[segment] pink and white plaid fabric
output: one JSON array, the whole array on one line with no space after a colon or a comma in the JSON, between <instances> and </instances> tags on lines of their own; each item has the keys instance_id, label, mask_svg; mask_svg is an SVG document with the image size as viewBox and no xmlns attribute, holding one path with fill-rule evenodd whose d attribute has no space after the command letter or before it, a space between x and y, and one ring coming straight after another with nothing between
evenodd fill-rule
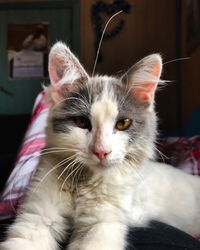
<instances>
[{"instance_id":1,"label":"pink and white plaid fabric","mask_svg":"<svg viewBox=\"0 0 200 250\"><path fill-rule=\"evenodd\" d=\"M5 188L2 194L0 202L0 219L8 218L13 216L20 199L23 195L26 188L30 181L30 180L34 173L38 162L41 150L45 145L45 133L44 133L47 122L48 111L49 109L49 104L45 102L44 93L45 92L41 92L37 98L33 109L32 116L31 120L26 133L21 147L17 156L17 160L15 164L14 168L8 180Z\"/></svg>"},{"instance_id":2,"label":"pink and white plaid fabric","mask_svg":"<svg viewBox=\"0 0 200 250\"><path fill-rule=\"evenodd\" d=\"M191 137L170 137L166 138L161 141L160 151L167 157L163 160L167 163L177 167L182 170L190 174L200 176L200 137L198 134L197 136Z\"/></svg>"}]
</instances>

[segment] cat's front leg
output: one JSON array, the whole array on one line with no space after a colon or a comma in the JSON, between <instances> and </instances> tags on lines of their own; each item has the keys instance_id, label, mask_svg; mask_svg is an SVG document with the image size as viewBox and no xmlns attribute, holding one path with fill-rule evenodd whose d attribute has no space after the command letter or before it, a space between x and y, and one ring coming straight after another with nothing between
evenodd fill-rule
<instances>
[{"instance_id":1,"label":"cat's front leg","mask_svg":"<svg viewBox=\"0 0 200 250\"><path fill-rule=\"evenodd\" d=\"M126 240L127 226L121 223L117 222L116 223L110 222L102 222L94 225L89 229L85 231L75 231L72 237L72 240L70 244L67 249L68 250L125 250L126 246Z\"/></svg>"},{"instance_id":2,"label":"cat's front leg","mask_svg":"<svg viewBox=\"0 0 200 250\"><path fill-rule=\"evenodd\" d=\"M59 191L60 185L54 175L49 175L45 180L40 183L37 181L33 181L31 186L22 205L19 209L18 214L15 221L8 230L7 239L0 244L0 250L23 250L21 249L30 250L54 250L59 249L58 242L63 240L64 237L66 237L66 231L71 227L70 222L72 210L71 198L71 194L66 191L61 193ZM40 175L37 179L41 180L42 179L47 170L40 174Z\"/></svg>"}]
</instances>

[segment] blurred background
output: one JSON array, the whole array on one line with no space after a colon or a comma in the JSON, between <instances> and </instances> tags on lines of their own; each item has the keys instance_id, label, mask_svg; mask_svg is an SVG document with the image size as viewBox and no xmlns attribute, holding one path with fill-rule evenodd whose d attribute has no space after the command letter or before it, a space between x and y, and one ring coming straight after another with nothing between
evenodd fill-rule
<instances>
[{"instance_id":1,"label":"blurred background","mask_svg":"<svg viewBox=\"0 0 200 250\"><path fill-rule=\"evenodd\" d=\"M0 164L10 166L22 139L30 117L35 98L42 89L42 84L49 83L47 68L48 62L48 52L53 43L59 40L66 42L78 57L88 72L91 73L94 65L95 57L100 38L104 27L109 18L118 11L123 10L122 14L118 15L110 24L105 33L95 72L102 74L121 74L130 67L138 60L151 53L159 53L163 56L164 68L162 78L170 82L158 91L156 98L156 108L159 118L159 129L161 135L189 136L199 133L200 127L200 114L199 110L200 98L200 0L106 0L102 1L86 0L0 0L0 140ZM191 128L191 119L193 119Z\"/></svg>"}]
</instances>

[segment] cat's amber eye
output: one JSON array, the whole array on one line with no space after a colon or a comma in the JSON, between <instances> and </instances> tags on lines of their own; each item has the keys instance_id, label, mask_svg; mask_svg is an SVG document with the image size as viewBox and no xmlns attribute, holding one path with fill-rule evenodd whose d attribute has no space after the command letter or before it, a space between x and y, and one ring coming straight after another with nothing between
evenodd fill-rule
<instances>
[{"instance_id":1,"label":"cat's amber eye","mask_svg":"<svg viewBox=\"0 0 200 250\"><path fill-rule=\"evenodd\" d=\"M78 117L73 117L73 120L74 122L79 128L91 130L92 127L91 124L90 120L86 117L82 116L76 116Z\"/></svg>"},{"instance_id":2,"label":"cat's amber eye","mask_svg":"<svg viewBox=\"0 0 200 250\"><path fill-rule=\"evenodd\" d=\"M116 123L115 128L118 130L122 130L120 131L128 129L132 123L132 120L127 118L123 119L119 119Z\"/></svg>"}]
</instances>

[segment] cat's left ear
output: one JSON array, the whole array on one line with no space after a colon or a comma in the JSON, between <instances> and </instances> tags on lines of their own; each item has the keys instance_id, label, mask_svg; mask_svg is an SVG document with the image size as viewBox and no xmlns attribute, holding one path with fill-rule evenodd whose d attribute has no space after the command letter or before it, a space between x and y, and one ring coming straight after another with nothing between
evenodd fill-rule
<instances>
[{"instance_id":1,"label":"cat's left ear","mask_svg":"<svg viewBox=\"0 0 200 250\"><path fill-rule=\"evenodd\" d=\"M147 103L152 103L154 99L155 92L159 82L162 70L162 60L160 55L158 54L153 54L146 57L131 67L122 77L122 81L130 86L132 93L140 102Z\"/></svg>"},{"instance_id":2,"label":"cat's left ear","mask_svg":"<svg viewBox=\"0 0 200 250\"><path fill-rule=\"evenodd\" d=\"M62 96L63 89L68 89L69 91L73 88L73 84L76 83L80 83L80 84L88 80L89 78L88 74L86 72L82 66L79 61L65 44L61 42L57 42L51 49L50 51L49 58L49 66L48 64L49 75L52 87L52 95L54 100L58 100L62 98L61 94Z\"/></svg>"}]
</instances>

